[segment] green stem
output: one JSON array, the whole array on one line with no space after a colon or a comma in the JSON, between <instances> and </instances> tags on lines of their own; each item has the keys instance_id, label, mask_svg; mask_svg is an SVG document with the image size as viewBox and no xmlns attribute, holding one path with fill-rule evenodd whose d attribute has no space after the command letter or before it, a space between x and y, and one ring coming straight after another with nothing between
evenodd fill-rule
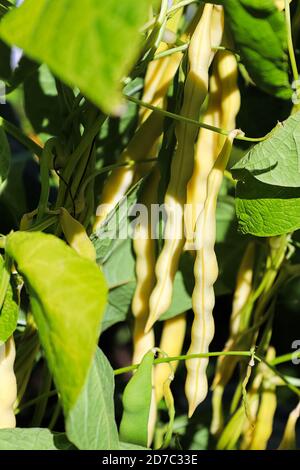
<instances>
[{"instance_id":1,"label":"green stem","mask_svg":"<svg viewBox=\"0 0 300 470\"><path fill-rule=\"evenodd\" d=\"M161 52L157 54L153 57L153 61L156 60L166 57L175 53L184 51L188 48L189 44L185 44L172 48L168 49L165 51Z\"/></svg>"},{"instance_id":2,"label":"green stem","mask_svg":"<svg viewBox=\"0 0 300 470\"><path fill-rule=\"evenodd\" d=\"M1 310L3 305L10 280L11 259L6 255L3 267L1 271L0 290L0 312Z\"/></svg>"},{"instance_id":3,"label":"green stem","mask_svg":"<svg viewBox=\"0 0 300 470\"><path fill-rule=\"evenodd\" d=\"M106 116L101 114L90 128L84 132L81 142L73 153L69 158L69 162L63 172L62 176L65 182L68 184L70 183L70 179L72 175L74 170L79 162L81 157L88 148L91 143L97 135L106 119ZM67 189L64 183L61 184L56 205L56 209L62 207L64 202Z\"/></svg>"},{"instance_id":4,"label":"green stem","mask_svg":"<svg viewBox=\"0 0 300 470\"><path fill-rule=\"evenodd\" d=\"M145 102L134 97L124 94L123 96L128 100L138 105L149 109L162 115L170 118L175 120L183 122L187 124L191 124L199 128L204 128L213 132L219 133L219 134L227 136L231 133L229 131L213 126L200 122L194 120L162 109ZM270 133L265 136L258 138L253 138L242 135L237 135L235 140L240 140L252 142L259 142L265 140L269 137Z\"/></svg>"},{"instance_id":5,"label":"green stem","mask_svg":"<svg viewBox=\"0 0 300 470\"><path fill-rule=\"evenodd\" d=\"M300 398L300 390L289 382L284 375L279 372L274 366L273 363L269 363L266 359L257 354L254 354L252 349L251 351L226 351L194 354L177 356L173 357L162 357L154 360L153 365L164 363L175 362L185 360L223 356L233 356L248 357L260 362L264 363L267 367L285 383L288 388L292 391ZM135 364L114 370L114 376L118 375L136 370L140 364Z\"/></svg>"},{"instance_id":6,"label":"green stem","mask_svg":"<svg viewBox=\"0 0 300 470\"><path fill-rule=\"evenodd\" d=\"M253 353L249 351L223 351L221 352L216 352L204 353L185 355L166 357L159 358L154 360L154 364L168 363L171 362L186 360L198 358L205 358L223 356L231 356L252 357ZM129 366L128 366L114 370L114 375L118 375L136 370L140 364L134 364ZM255 356L255 357L260 363L260 359Z\"/></svg>"},{"instance_id":7,"label":"green stem","mask_svg":"<svg viewBox=\"0 0 300 470\"><path fill-rule=\"evenodd\" d=\"M31 425L33 427L40 427L46 412L48 401L50 390L51 392L52 377L50 373L46 361L43 366L43 372L42 377L41 390L43 397L36 403L32 420Z\"/></svg>"},{"instance_id":8,"label":"green stem","mask_svg":"<svg viewBox=\"0 0 300 470\"><path fill-rule=\"evenodd\" d=\"M300 358L300 352L294 351L295 352L284 354L286 355L279 356L272 360L270 363L274 366L288 362L292 362L293 359Z\"/></svg>"},{"instance_id":9,"label":"green stem","mask_svg":"<svg viewBox=\"0 0 300 470\"><path fill-rule=\"evenodd\" d=\"M170 8L167 12L166 16L168 17L173 15L177 10L186 6L187 6L192 3L196 3L198 1L196 0L183 0L178 3ZM140 30L141 32L145 32L153 26L154 26L157 21L158 16L159 15L155 16L143 26Z\"/></svg>"},{"instance_id":10,"label":"green stem","mask_svg":"<svg viewBox=\"0 0 300 470\"><path fill-rule=\"evenodd\" d=\"M89 175L82 186L82 190L85 190L86 186L95 178L100 175L114 170L119 168L126 167L132 167L136 165L157 162L157 158L150 158L148 159L143 159L138 161L130 160L126 161L128 162L123 162L110 165L109 165L98 170L97 170Z\"/></svg>"},{"instance_id":11,"label":"green stem","mask_svg":"<svg viewBox=\"0 0 300 470\"><path fill-rule=\"evenodd\" d=\"M46 397L47 399L57 395L57 391L55 390L51 390L51 391L44 393L40 395L36 398L26 402L24 405L19 406L15 412L16 415L22 412L23 412L23 410L33 406L37 404L40 400L44 400Z\"/></svg>"},{"instance_id":12,"label":"green stem","mask_svg":"<svg viewBox=\"0 0 300 470\"><path fill-rule=\"evenodd\" d=\"M43 231L45 230L56 223L57 219L57 216L49 216L39 223L35 224L34 224L27 230L28 232L39 231Z\"/></svg>"},{"instance_id":13,"label":"green stem","mask_svg":"<svg viewBox=\"0 0 300 470\"><path fill-rule=\"evenodd\" d=\"M40 159L40 175L41 191L39 203L38 205L36 222L40 223L47 209L48 205L49 196L50 188L49 173L53 156L52 151L55 146L56 142L56 138L50 138L46 143L43 150L42 155Z\"/></svg>"},{"instance_id":14,"label":"green stem","mask_svg":"<svg viewBox=\"0 0 300 470\"><path fill-rule=\"evenodd\" d=\"M293 43L291 24L290 8L289 1L290 0L285 0L285 16L286 20L287 38L288 48L291 65L294 80L296 83L299 79L299 74L298 72Z\"/></svg>"},{"instance_id":15,"label":"green stem","mask_svg":"<svg viewBox=\"0 0 300 470\"><path fill-rule=\"evenodd\" d=\"M31 139L24 134L19 128L5 119L1 117L0 120L0 125L2 125L4 130L18 141L31 152L38 156L40 158L42 154L42 148Z\"/></svg>"},{"instance_id":16,"label":"green stem","mask_svg":"<svg viewBox=\"0 0 300 470\"><path fill-rule=\"evenodd\" d=\"M48 427L51 430L53 430L54 427L60 414L61 410L61 405L59 401L57 401L53 414L51 418L51 420Z\"/></svg>"}]
</instances>

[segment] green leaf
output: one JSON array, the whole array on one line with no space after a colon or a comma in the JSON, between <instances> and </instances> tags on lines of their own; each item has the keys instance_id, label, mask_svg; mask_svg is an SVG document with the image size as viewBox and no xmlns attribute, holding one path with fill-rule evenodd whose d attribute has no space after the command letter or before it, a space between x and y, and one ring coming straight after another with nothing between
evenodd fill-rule
<instances>
[{"instance_id":1,"label":"green leaf","mask_svg":"<svg viewBox=\"0 0 300 470\"><path fill-rule=\"evenodd\" d=\"M255 84L263 90L280 98L286 99L290 99L292 95L292 90L289 83L288 68L288 58L286 52L287 47L285 21L283 13L278 11L273 1L273 7L269 1L231 0L225 0L224 5L226 16L226 21L232 33L235 42L236 50L240 55L242 61Z\"/></svg>"},{"instance_id":2,"label":"green leaf","mask_svg":"<svg viewBox=\"0 0 300 470\"><path fill-rule=\"evenodd\" d=\"M1 117L0 118L0 188L7 177L9 172L11 157L11 153L9 144L7 138L6 134L2 126Z\"/></svg>"},{"instance_id":3,"label":"green leaf","mask_svg":"<svg viewBox=\"0 0 300 470\"><path fill-rule=\"evenodd\" d=\"M249 152L237 163L233 167L231 171L234 178L242 180L249 174L256 179L269 185L288 187L300 187L300 112L298 112L276 127L267 140L263 141L251 148Z\"/></svg>"},{"instance_id":4,"label":"green leaf","mask_svg":"<svg viewBox=\"0 0 300 470\"><path fill-rule=\"evenodd\" d=\"M35 69L24 81L23 90L24 88L24 104L26 115L37 134L44 133L51 135L59 135L63 126L66 115L64 117L61 104L57 95L57 90L54 77L45 64L40 67Z\"/></svg>"},{"instance_id":5,"label":"green leaf","mask_svg":"<svg viewBox=\"0 0 300 470\"><path fill-rule=\"evenodd\" d=\"M136 284L135 280L127 283L118 287L114 288L109 291L108 303L105 311L104 316L102 323L102 332L106 330L115 324L126 320L128 312L129 312Z\"/></svg>"},{"instance_id":6,"label":"green leaf","mask_svg":"<svg viewBox=\"0 0 300 470\"><path fill-rule=\"evenodd\" d=\"M281 235L295 230L300 228L300 188L288 188L280 186L269 185L262 183L250 175L244 182L237 183L236 194L236 210L239 222L239 227L241 232L263 237Z\"/></svg>"},{"instance_id":7,"label":"green leaf","mask_svg":"<svg viewBox=\"0 0 300 470\"><path fill-rule=\"evenodd\" d=\"M148 443L148 425L152 395L152 370L155 353L151 351L144 355L144 357L137 370L126 386L123 395L123 413L120 425L120 440L126 442L142 446L147 447Z\"/></svg>"},{"instance_id":8,"label":"green leaf","mask_svg":"<svg viewBox=\"0 0 300 470\"><path fill-rule=\"evenodd\" d=\"M75 448L67 439L65 434L61 433L52 433L49 429L39 428L17 428L13 429L0 429L0 450L70 450Z\"/></svg>"},{"instance_id":9,"label":"green leaf","mask_svg":"<svg viewBox=\"0 0 300 470\"><path fill-rule=\"evenodd\" d=\"M120 103L120 80L130 69L137 57L141 38L139 29L147 19L148 9L152 2L148 0L107 0L100 2L96 0L61 0L57 3L50 0L27 0L21 7L10 12L3 18L0 28L0 36L5 42L21 47L29 57L45 63L52 69L54 73L69 85L79 87L84 94L107 112L113 111Z\"/></svg>"},{"instance_id":10,"label":"green leaf","mask_svg":"<svg viewBox=\"0 0 300 470\"><path fill-rule=\"evenodd\" d=\"M239 180L236 189L236 210L239 222L239 227L242 233L247 233L258 236L274 236L290 232L300 228L300 162L299 158L300 150L299 144L300 132L300 113L298 112L276 127L267 139L256 145L237 163L231 169L234 178Z\"/></svg>"},{"instance_id":11,"label":"green leaf","mask_svg":"<svg viewBox=\"0 0 300 470\"><path fill-rule=\"evenodd\" d=\"M69 439L81 450L111 450L119 448L119 442L118 433L115 421L113 395L114 397L114 376L113 371L107 359L101 350L97 348L93 364L90 370L85 384L76 403L69 414L66 423L67 434Z\"/></svg>"},{"instance_id":12,"label":"green leaf","mask_svg":"<svg viewBox=\"0 0 300 470\"><path fill-rule=\"evenodd\" d=\"M58 390L61 396L64 411L66 416L75 403L85 382L95 351L100 329L100 324L106 300L107 287L103 274L95 263L81 257L61 240L51 235L37 232L33 233L17 232L7 236L6 250L16 263L18 271L23 275L30 298L33 314L38 327L40 338L46 354L48 363Z\"/></svg>"},{"instance_id":13,"label":"green leaf","mask_svg":"<svg viewBox=\"0 0 300 470\"><path fill-rule=\"evenodd\" d=\"M19 313L19 306L16 300L16 296L13 287L11 283L9 283L6 293L4 301L3 306L0 313L0 342L6 342L8 338L12 335L15 330L17 326L18 317ZM4 263L3 262L2 258L0 258L0 264ZM0 279L1 277L1 266L0 268Z\"/></svg>"}]
</instances>

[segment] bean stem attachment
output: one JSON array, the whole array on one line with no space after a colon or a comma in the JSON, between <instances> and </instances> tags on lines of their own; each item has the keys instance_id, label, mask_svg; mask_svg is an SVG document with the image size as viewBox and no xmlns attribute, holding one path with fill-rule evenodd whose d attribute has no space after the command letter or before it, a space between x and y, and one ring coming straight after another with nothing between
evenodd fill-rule
<instances>
[{"instance_id":1,"label":"bean stem attachment","mask_svg":"<svg viewBox=\"0 0 300 470\"><path fill-rule=\"evenodd\" d=\"M162 109L157 107L131 96L124 94L123 96L128 100L138 105L149 109L160 114L175 120L183 122L189 124L193 125L199 128L203 128L220 134L225 136L229 136L230 132L223 129L194 120L181 115L176 114ZM270 133L264 136L256 138L248 137L242 134L237 136L236 139L245 141L254 142L260 142L267 139L270 135Z\"/></svg>"}]
</instances>

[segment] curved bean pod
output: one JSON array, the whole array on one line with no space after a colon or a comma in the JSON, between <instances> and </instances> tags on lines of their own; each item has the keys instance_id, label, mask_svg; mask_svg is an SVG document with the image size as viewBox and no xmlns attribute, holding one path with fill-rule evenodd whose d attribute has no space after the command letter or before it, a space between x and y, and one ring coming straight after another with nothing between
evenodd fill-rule
<instances>
[{"instance_id":1,"label":"curved bean pod","mask_svg":"<svg viewBox=\"0 0 300 470\"><path fill-rule=\"evenodd\" d=\"M92 261L96 261L96 253L95 248L93 244L87 234L85 229L80 222L73 218L65 208L60 208L60 221L63 232L66 239L68 243L79 255Z\"/></svg>"},{"instance_id":2,"label":"curved bean pod","mask_svg":"<svg viewBox=\"0 0 300 470\"><path fill-rule=\"evenodd\" d=\"M299 402L296 408L290 413L284 432L283 437L278 448L280 450L291 450L296 449L296 424L300 416L300 402Z\"/></svg>"},{"instance_id":3,"label":"curved bean pod","mask_svg":"<svg viewBox=\"0 0 300 470\"><path fill-rule=\"evenodd\" d=\"M231 151L233 141L240 131L236 130L230 133L224 145L208 178L207 193L207 197L203 209L198 218L196 226L196 258L194 267L195 283L192 299L193 309L195 317L192 327L191 338L191 343L188 354L203 353L208 352L209 345L214 335L214 322L212 313L215 301L214 289L213 286L218 276L218 265L214 249L216 234L216 207L218 194L222 183L224 173ZM206 370L208 363L208 359L204 358L200 359L191 359L186 361L187 371L187 377L185 386L185 390L189 405L189 416L192 416L197 406L205 399L208 389Z\"/></svg>"},{"instance_id":4,"label":"curved bean pod","mask_svg":"<svg viewBox=\"0 0 300 470\"><path fill-rule=\"evenodd\" d=\"M186 200L186 187L192 173L194 158L194 144L197 134L197 129L189 124L179 122L176 127L177 148L172 160L170 180L166 193L164 202L167 215L167 219L164 236L165 242L157 262L155 271L157 282L150 298L150 313L145 331L149 331L162 314L167 310L171 303L174 279L178 266L180 256L185 242L184 233L184 207ZM214 55L213 47L219 44L212 43L211 27L213 19L219 18L218 27L220 42L223 34L223 9L206 3L201 18L192 36L188 52L189 62L189 69L185 85L183 105L181 111L181 115L198 120L200 109L207 95L208 89L208 71Z\"/></svg>"},{"instance_id":5,"label":"curved bean pod","mask_svg":"<svg viewBox=\"0 0 300 470\"><path fill-rule=\"evenodd\" d=\"M17 391L16 378L14 372L15 346L13 337L12 335L8 341L0 346L0 429L9 428L14 428L16 425L16 421L13 407L17 397Z\"/></svg>"}]
</instances>

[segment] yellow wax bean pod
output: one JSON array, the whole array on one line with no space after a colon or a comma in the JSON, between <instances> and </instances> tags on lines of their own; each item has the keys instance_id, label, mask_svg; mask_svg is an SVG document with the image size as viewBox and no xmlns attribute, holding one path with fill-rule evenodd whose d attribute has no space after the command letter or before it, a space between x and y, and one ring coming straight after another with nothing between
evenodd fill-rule
<instances>
[{"instance_id":1,"label":"yellow wax bean pod","mask_svg":"<svg viewBox=\"0 0 300 470\"><path fill-rule=\"evenodd\" d=\"M175 357L181 354L186 330L186 314L184 313L163 322L164 324L159 349L169 357ZM178 365L178 361L170 363L163 363L155 365L155 379L154 383L155 385L156 401L159 402L162 398L164 394L164 384L168 379L170 375L170 364L174 373Z\"/></svg>"},{"instance_id":2,"label":"yellow wax bean pod","mask_svg":"<svg viewBox=\"0 0 300 470\"><path fill-rule=\"evenodd\" d=\"M250 242L247 247L245 252L237 275L236 286L234 294L230 323L230 334L223 351L228 351L236 349L236 339L240 329L241 317L244 311L252 291L253 268L254 262L255 246L254 242ZM213 416L211 426L211 430L212 434L218 434L221 430L223 425L222 410L222 399L224 389L231 377L239 358L231 356L220 356L217 361L215 376L212 387L213 389L213 396L212 400Z\"/></svg>"},{"instance_id":3,"label":"yellow wax bean pod","mask_svg":"<svg viewBox=\"0 0 300 470\"><path fill-rule=\"evenodd\" d=\"M238 66L236 58L232 52L226 51L221 51L216 57L216 70L218 78L221 83L222 96L221 105L221 125L224 130L231 131L236 127L236 118L240 108L241 100L240 92L238 86ZM221 141L224 141L227 137L220 135Z\"/></svg>"},{"instance_id":4,"label":"yellow wax bean pod","mask_svg":"<svg viewBox=\"0 0 300 470\"><path fill-rule=\"evenodd\" d=\"M92 261L96 261L96 253L95 248L87 234L85 228L77 220L72 217L66 209L62 208L60 210L60 221L63 232L66 239L68 243L81 257L89 259Z\"/></svg>"},{"instance_id":5,"label":"yellow wax bean pod","mask_svg":"<svg viewBox=\"0 0 300 470\"><path fill-rule=\"evenodd\" d=\"M279 10L280 11L284 10L285 8L285 0L274 0L275 2L275 4ZM289 2L290 4L292 0L289 0Z\"/></svg>"},{"instance_id":6,"label":"yellow wax bean pod","mask_svg":"<svg viewBox=\"0 0 300 470\"><path fill-rule=\"evenodd\" d=\"M296 448L296 425L298 420L300 416L300 402L299 402L296 408L290 413L284 432L283 437L280 444L278 448L280 450L295 450Z\"/></svg>"},{"instance_id":7,"label":"yellow wax bean pod","mask_svg":"<svg viewBox=\"0 0 300 470\"><path fill-rule=\"evenodd\" d=\"M168 424L166 433L164 437L164 440L162 448L168 448L172 437L173 427L174 427L175 413L175 408L173 395L171 389L171 384L174 378L174 374L172 373L171 372L169 367L169 376L163 385L163 394L169 417L169 422Z\"/></svg>"},{"instance_id":8,"label":"yellow wax bean pod","mask_svg":"<svg viewBox=\"0 0 300 470\"><path fill-rule=\"evenodd\" d=\"M133 165L126 167L121 167L114 170L105 182L101 198L101 204L98 206L96 220L94 224L94 231L98 228L126 193L134 181L135 169ZM120 157L118 162L123 163L132 161L136 162L140 160L155 157L151 153L154 144L161 134L162 130L163 118L155 113L152 113L136 132L129 144ZM148 164L143 166L147 166L147 170L149 170Z\"/></svg>"},{"instance_id":9,"label":"yellow wax bean pod","mask_svg":"<svg viewBox=\"0 0 300 470\"><path fill-rule=\"evenodd\" d=\"M140 202L144 205L146 213L141 214L141 221L136 225L134 234L133 247L136 258L136 287L132 302L132 312L135 319L134 325L133 342L133 363L139 363L146 352L155 346L155 339L153 329L146 333L144 331L149 312L149 298L155 282L155 275L154 270L156 258L156 246L152 231L151 216L151 204L156 203L157 199L158 184L160 177L157 167L149 177Z\"/></svg>"},{"instance_id":10,"label":"yellow wax bean pod","mask_svg":"<svg viewBox=\"0 0 300 470\"><path fill-rule=\"evenodd\" d=\"M236 117L240 108L240 94L237 82L238 78L238 68L235 56L231 52L225 51L217 53L214 60L213 71L210 81L210 91L208 107L202 122L230 131L235 128ZM194 249L193 240L196 221L203 207L207 193L207 178L223 145L226 138L225 136L212 132L206 129L201 129L198 138L195 149L194 168L192 176L188 184L187 191L187 201L185 217L186 239L187 237L186 249Z\"/></svg>"},{"instance_id":11,"label":"yellow wax bean pod","mask_svg":"<svg viewBox=\"0 0 300 470\"><path fill-rule=\"evenodd\" d=\"M218 275L218 266L214 248L216 236L216 207L218 194L222 184L223 176L231 151L234 138L241 132L236 130L230 133L224 145L208 178L207 191L207 197L203 209L198 218L196 226L196 258L194 267L195 283L192 298L192 302L194 314L194 320L191 333L191 343L188 354L207 353L209 346L214 334L214 329L213 310L215 301L214 288L213 287ZM197 406L205 399L208 389L206 370L208 363L208 359L203 358L199 359L191 359L186 361L187 371L187 377L185 387L186 396L189 404L189 416L192 416Z\"/></svg>"},{"instance_id":12,"label":"yellow wax bean pod","mask_svg":"<svg viewBox=\"0 0 300 470\"><path fill-rule=\"evenodd\" d=\"M250 450L265 450L272 433L273 427L273 422L275 413L277 406L277 399L276 394L275 385L268 385L263 391L260 405L255 425L252 441L249 447Z\"/></svg>"},{"instance_id":13,"label":"yellow wax bean pod","mask_svg":"<svg viewBox=\"0 0 300 470\"><path fill-rule=\"evenodd\" d=\"M246 417L243 433L243 439L240 447L244 450L261 450L265 449L272 432L273 424L273 420L277 405L276 392L276 378L273 372L262 363L258 367L258 373L254 380L249 393L249 398L252 394L256 398L251 405L247 408L248 414ZM269 347L266 358L268 361L272 361L276 355L274 347Z\"/></svg>"},{"instance_id":14,"label":"yellow wax bean pod","mask_svg":"<svg viewBox=\"0 0 300 470\"><path fill-rule=\"evenodd\" d=\"M5 343L0 345L0 429L9 428L14 428L16 424L15 416L13 407L17 397L17 388L16 379L14 371L15 347L13 336Z\"/></svg>"},{"instance_id":15,"label":"yellow wax bean pod","mask_svg":"<svg viewBox=\"0 0 300 470\"><path fill-rule=\"evenodd\" d=\"M145 108L142 108L139 116L139 125L137 130L127 147L119 157L118 162L123 163L130 161L137 162L141 160L155 158L157 155L157 148L156 144L162 133L163 129L163 117ZM137 166L122 167L114 170L107 179L102 192L100 204L97 209L96 218L94 225L94 232L98 229L109 213L118 203L126 193L135 181L144 176L151 168L151 164L144 163ZM150 62L146 75L143 95L142 100L156 107L163 107L164 99L174 76L176 73L182 59L182 53L178 52L169 56L163 57L157 60ZM176 33L182 13L181 9L167 24L168 29ZM161 43L158 52L162 52L168 48L165 43Z\"/></svg>"},{"instance_id":16,"label":"yellow wax bean pod","mask_svg":"<svg viewBox=\"0 0 300 470\"><path fill-rule=\"evenodd\" d=\"M134 318L133 341L133 363L139 363L147 352L155 346L155 337L153 329L146 333L144 331L149 312L149 297L155 282L155 275L154 270L156 258L156 244L152 233L151 212L151 205L156 203L158 187L160 175L157 167L148 178L140 202L145 210L140 215L141 219L135 227L133 242L133 248L136 258L136 287L132 302L132 311ZM155 427L157 410L156 411L155 389L153 386L148 428L148 444L152 441ZM154 381L154 369L152 372Z\"/></svg>"},{"instance_id":17,"label":"yellow wax bean pod","mask_svg":"<svg viewBox=\"0 0 300 470\"><path fill-rule=\"evenodd\" d=\"M185 209L185 229L186 241L185 250L194 250L194 235L195 227L198 216L202 209L206 198L207 190L207 178L215 162L216 157L219 153L220 138L219 134L210 131L206 129L202 128L199 133L195 148L194 163L193 173L187 187L187 203ZM216 68L214 64L212 75L210 79L209 94L209 100L207 109L203 117L203 122L216 127L220 127L221 123L221 102L222 96L221 85L216 73Z\"/></svg>"},{"instance_id":18,"label":"yellow wax bean pod","mask_svg":"<svg viewBox=\"0 0 300 470\"><path fill-rule=\"evenodd\" d=\"M178 68L182 58L182 52L178 52L168 56L160 58L149 63L145 77L143 97L143 101L151 104L157 107L162 107L164 98L171 82ZM166 30L176 34L183 13L183 9L179 9L167 22L166 26ZM152 111L146 108L141 108L139 117L142 124L152 112ZM165 42L161 42L157 50L156 54L167 51L169 47Z\"/></svg>"},{"instance_id":19,"label":"yellow wax bean pod","mask_svg":"<svg viewBox=\"0 0 300 470\"><path fill-rule=\"evenodd\" d=\"M194 144L198 130L193 126L184 122L179 122L176 127L177 146L172 161L170 179L164 201L167 217L164 236L165 242L156 264L156 274L157 282L150 298L150 314L146 327L146 331L150 330L154 324L169 307L172 299L173 283L178 266L180 256L185 242L184 233L184 206L186 202L186 187L192 173L194 158ZM188 52L189 68L184 90L184 96L181 114L186 117L198 120L201 107L207 95L209 78L208 73L214 54L214 47L219 43L212 43L212 22L216 23L219 18L218 24L219 40L220 42L223 34L223 9L210 4L206 4L199 22L192 36ZM217 35L213 33L214 41Z\"/></svg>"}]
</instances>

